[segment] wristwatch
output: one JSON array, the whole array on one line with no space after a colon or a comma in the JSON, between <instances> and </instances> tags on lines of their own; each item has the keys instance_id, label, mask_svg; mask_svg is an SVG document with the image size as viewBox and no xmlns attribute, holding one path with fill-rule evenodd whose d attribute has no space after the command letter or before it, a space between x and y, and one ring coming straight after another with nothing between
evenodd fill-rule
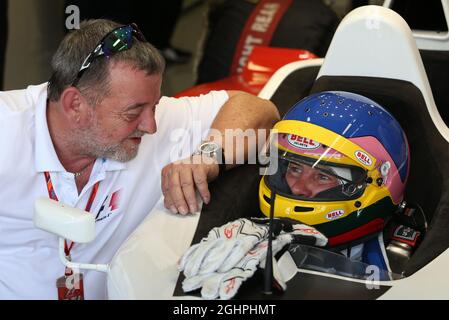
<instances>
[{"instance_id":1,"label":"wristwatch","mask_svg":"<svg viewBox=\"0 0 449 320\"><path fill-rule=\"evenodd\" d=\"M218 177L219 177L223 176L225 171L226 171L226 167L225 154L223 149L218 143L211 141L205 141L207 142L202 142L198 148L194 153L194 154L199 155L204 155L216 159L219 167L219 172Z\"/></svg>"}]
</instances>

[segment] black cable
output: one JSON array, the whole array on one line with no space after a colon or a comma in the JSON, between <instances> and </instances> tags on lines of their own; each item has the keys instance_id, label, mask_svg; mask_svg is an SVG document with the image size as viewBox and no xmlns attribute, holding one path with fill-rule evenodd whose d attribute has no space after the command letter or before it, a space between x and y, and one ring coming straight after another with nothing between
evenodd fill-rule
<instances>
[{"instance_id":1,"label":"black cable","mask_svg":"<svg viewBox=\"0 0 449 320\"><path fill-rule=\"evenodd\" d=\"M270 217L268 231L268 244L265 263L264 286L264 294L268 295L272 295L273 281L273 259L272 246L273 228L274 212L276 193L275 191L272 191L270 202Z\"/></svg>"}]
</instances>

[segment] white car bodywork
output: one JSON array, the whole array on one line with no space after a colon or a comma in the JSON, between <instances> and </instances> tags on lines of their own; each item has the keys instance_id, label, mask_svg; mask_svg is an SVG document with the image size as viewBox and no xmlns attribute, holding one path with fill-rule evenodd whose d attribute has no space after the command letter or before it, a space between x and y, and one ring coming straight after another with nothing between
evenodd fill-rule
<instances>
[{"instance_id":1,"label":"white car bodywork","mask_svg":"<svg viewBox=\"0 0 449 320\"><path fill-rule=\"evenodd\" d=\"M120 300L125 299L153 299L158 300L181 299L198 299L188 295L184 297L174 297L173 294L179 275L177 264L181 256L189 247L194 235L199 218L200 213L184 217L172 215L163 208L162 198L160 204L147 218L130 237L117 253L110 265L110 270L108 274L108 298ZM438 277L434 275L445 274L449 264L449 248L433 261L410 277L392 281L381 281L382 286L392 286L378 299L449 299L449 277ZM294 274L284 275L286 280L298 273L299 279L304 274L315 275L325 282L327 278L334 278L354 283L371 284L364 281L320 272L301 269L293 269ZM287 270L291 273L292 265L284 255L279 261L279 270Z\"/></svg>"}]
</instances>

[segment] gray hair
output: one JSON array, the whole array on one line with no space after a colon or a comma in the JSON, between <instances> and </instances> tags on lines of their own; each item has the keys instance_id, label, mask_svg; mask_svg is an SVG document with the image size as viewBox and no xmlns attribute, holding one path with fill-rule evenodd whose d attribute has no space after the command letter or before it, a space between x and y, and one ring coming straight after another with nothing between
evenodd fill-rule
<instances>
[{"instance_id":1,"label":"gray hair","mask_svg":"<svg viewBox=\"0 0 449 320\"><path fill-rule=\"evenodd\" d=\"M62 41L58 49L52 59L52 74L48 88L48 97L50 101L57 101L65 89L70 86L75 79L80 68L85 59L95 48L105 35L121 25L111 20L100 19L96 20L89 20L82 22L79 29L68 34ZM149 42L142 42L135 39L132 48L115 54L108 59L100 57L94 60L91 65L84 73L78 83L77 87L80 91L88 100L91 104L96 105L109 94L110 84L108 65L112 62L125 61L140 70L145 71L148 75L159 74L163 74L165 67L165 61L158 51Z\"/></svg>"}]
</instances>

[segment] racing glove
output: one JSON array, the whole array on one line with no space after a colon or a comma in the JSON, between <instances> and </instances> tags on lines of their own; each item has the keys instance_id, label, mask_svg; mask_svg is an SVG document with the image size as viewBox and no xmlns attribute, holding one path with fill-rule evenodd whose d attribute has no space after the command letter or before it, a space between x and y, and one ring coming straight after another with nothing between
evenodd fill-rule
<instances>
[{"instance_id":1,"label":"racing glove","mask_svg":"<svg viewBox=\"0 0 449 320\"><path fill-rule=\"evenodd\" d=\"M220 227L213 228L201 242L192 246L188 250L183 256L179 264L179 271L184 271L185 277L192 277L201 274L208 274L218 270L222 272L228 271L233 267L258 243L268 237L268 226L255 223L247 219L242 218L226 224Z\"/></svg>"},{"instance_id":2,"label":"racing glove","mask_svg":"<svg viewBox=\"0 0 449 320\"><path fill-rule=\"evenodd\" d=\"M200 243L193 246L182 257L179 266L179 270L184 272L186 278L183 283L183 291L188 292L203 287L202 296L207 299L213 299L219 296L223 299L228 299L235 294L243 281L252 276L260 263L264 265L265 260L268 234L268 219L262 219L252 218L251 221L247 219L240 219L213 229L209 232L208 237L203 239ZM327 245L327 238L314 228L303 224L297 224L288 219L274 219L273 228L275 234L283 233L277 239L273 240L273 253L275 254L287 244L292 242L312 245L323 246ZM277 279L282 287L283 279Z\"/></svg>"},{"instance_id":3,"label":"racing glove","mask_svg":"<svg viewBox=\"0 0 449 320\"><path fill-rule=\"evenodd\" d=\"M201 295L204 299L214 299L219 298L223 300L227 300L232 298L236 294L242 283L253 275L259 265L265 265L266 253L268 244L268 240L261 241L251 250L234 266L226 272L214 272L207 274L202 274L185 279L182 284L184 292L189 292L198 289L202 286ZM273 254L279 252L284 246L292 241L293 237L289 234L282 234L272 241ZM275 279L285 291L285 282L280 277L280 273L274 272ZM278 270L275 266L275 261L273 261L274 270Z\"/></svg>"}]
</instances>

